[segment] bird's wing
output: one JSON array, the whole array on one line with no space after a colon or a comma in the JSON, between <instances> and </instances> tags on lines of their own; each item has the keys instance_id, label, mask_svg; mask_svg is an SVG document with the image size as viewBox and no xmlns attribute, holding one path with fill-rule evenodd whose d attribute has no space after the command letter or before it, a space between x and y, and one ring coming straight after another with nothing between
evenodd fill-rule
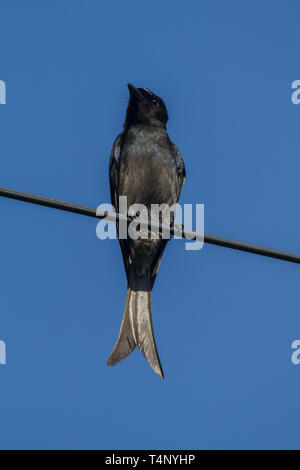
<instances>
[{"instance_id":1,"label":"bird's wing","mask_svg":"<svg viewBox=\"0 0 300 470\"><path fill-rule=\"evenodd\" d=\"M113 145L111 152L109 166L109 176L110 184L111 200L114 207L117 213L119 213L119 188L118 171L121 152L122 141L123 137L123 132L117 136L117 137ZM126 274L128 279L128 272L129 256L123 239L119 239L119 241L123 258ZM117 231L119 227L118 219L116 222Z\"/></svg>"},{"instance_id":2,"label":"bird's wing","mask_svg":"<svg viewBox=\"0 0 300 470\"><path fill-rule=\"evenodd\" d=\"M117 212L118 210L118 173L118 169L121 151L122 138L122 134L119 134L116 139L113 145L110 156L109 167L109 176L110 182L111 200Z\"/></svg>"},{"instance_id":3,"label":"bird's wing","mask_svg":"<svg viewBox=\"0 0 300 470\"><path fill-rule=\"evenodd\" d=\"M186 176L186 172L184 162L180 151L178 147L173 143L172 144L174 157L176 165L178 178L179 180L180 188L177 201L178 200L180 195L180 192L185 183Z\"/></svg>"},{"instance_id":4,"label":"bird's wing","mask_svg":"<svg viewBox=\"0 0 300 470\"><path fill-rule=\"evenodd\" d=\"M177 146L173 142L172 145L173 153L176 165L178 179L179 185L177 197L177 202L178 202L180 195L181 190L185 184L186 174L184 162L180 151ZM159 267L161 262L162 256L168 240L162 239L158 250L152 264L151 269L151 275L152 287L153 287ZM173 223L173 220L170 222Z\"/></svg>"}]
</instances>

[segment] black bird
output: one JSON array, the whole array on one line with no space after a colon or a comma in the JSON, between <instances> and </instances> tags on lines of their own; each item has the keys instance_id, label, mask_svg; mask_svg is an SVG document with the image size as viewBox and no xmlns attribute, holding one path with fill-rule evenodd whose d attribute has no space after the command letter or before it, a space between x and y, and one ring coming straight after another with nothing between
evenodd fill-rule
<instances>
[{"instance_id":1,"label":"black bird","mask_svg":"<svg viewBox=\"0 0 300 470\"><path fill-rule=\"evenodd\" d=\"M119 196L126 196L128 207L137 203L145 205L150 213L151 204L167 204L171 206L178 201L180 193L185 181L185 166L180 152L175 144L171 142L166 129L168 114L165 104L161 98L145 88L136 88L132 84L128 85L130 95L123 132L116 138L111 152L109 173L112 204L115 208L116 212L120 212L119 201ZM149 239L119 239L128 283L126 300L122 323L116 344L107 362L111 366L119 362L129 355L137 345L153 369L160 377L164 377L157 350L153 333L151 303L151 293L164 250L168 241L160 236L155 239L151 238L149 230ZM137 214L129 213L132 217ZM156 221L165 221L161 218ZM117 226L119 234L119 224Z\"/></svg>"}]
</instances>

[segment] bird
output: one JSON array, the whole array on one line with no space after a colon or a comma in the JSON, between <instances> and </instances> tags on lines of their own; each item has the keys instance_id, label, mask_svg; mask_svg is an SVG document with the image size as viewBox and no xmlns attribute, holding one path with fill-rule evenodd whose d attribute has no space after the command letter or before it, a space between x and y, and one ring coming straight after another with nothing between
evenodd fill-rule
<instances>
[{"instance_id":1,"label":"bird","mask_svg":"<svg viewBox=\"0 0 300 470\"><path fill-rule=\"evenodd\" d=\"M128 83L129 98L123 130L117 137L112 147L109 164L109 174L111 201L116 212L133 218L140 216L139 210L135 213L127 209L141 203L149 212L154 204L172 206L177 203L186 177L185 165L179 149L169 138L166 127L168 119L168 113L164 100L147 88L138 88ZM146 230L148 238L144 236L136 239L120 237L119 223L117 218L117 231L127 279L127 293L122 322L115 346L107 361L107 365L112 366L126 358L137 346L143 354L158 377L165 378L159 357L153 331L151 298L151 294L165 247L169 240L159 235L152 237L150 231ZM121 196L128 198L126 209L121 208L120 201ZM164 222L164 211L154 221ZM174 212L171 212L171 225L174 220Z\"/></svg>"}]
</instances>

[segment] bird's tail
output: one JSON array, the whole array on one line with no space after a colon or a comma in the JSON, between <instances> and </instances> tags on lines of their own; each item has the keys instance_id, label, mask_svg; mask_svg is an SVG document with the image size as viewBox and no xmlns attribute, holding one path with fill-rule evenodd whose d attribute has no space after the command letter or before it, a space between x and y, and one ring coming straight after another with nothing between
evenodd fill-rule
<instances>
[{"instance_id":1,"label":"bird's tail","mask_svg":"<svg viewBox=\"0 0 300 470\"><path fill-rule=\"evenodd\" d=\"M126 300L123 317L118 338L115 346L107 362L108 366L113 366L124 359L134 350L136 345L140 349L154 371L162 378L164 377L158 354L154 337L152 321L151 295L150 280L150 276L149 269L143 276L137 276L133 268L131 268L129 278Z\"/></svg>"}]
</instances>

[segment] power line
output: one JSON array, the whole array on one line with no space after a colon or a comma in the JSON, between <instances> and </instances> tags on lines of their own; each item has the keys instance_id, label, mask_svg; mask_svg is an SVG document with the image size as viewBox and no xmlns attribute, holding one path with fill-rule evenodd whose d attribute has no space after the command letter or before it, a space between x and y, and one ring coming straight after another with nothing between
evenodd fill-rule
<instances>
[{"instance_id":1,"label":"power line","mask_svg":"<svg viewBox=\"0 0 300 470\"><path fill-rule=\"evenodd\" d=\"M171 235L181 236L182 238L199 240L211 244L265 256L300 264L300 255L253 244L234 240L209 234L204 234L185 229L179 225L175 225L169 229ZM100 211L95 208L64 201L6 188L0 186L0 196L13 199L70 212L96 218L105 218L114 221L118 218L120 220L132 221L132 218L110 212ZM161 231L170 227L162 224L152 224L151 228ZM148 221L141 222L141 226L148 226Z\"/></svg>"}]
</instances>

